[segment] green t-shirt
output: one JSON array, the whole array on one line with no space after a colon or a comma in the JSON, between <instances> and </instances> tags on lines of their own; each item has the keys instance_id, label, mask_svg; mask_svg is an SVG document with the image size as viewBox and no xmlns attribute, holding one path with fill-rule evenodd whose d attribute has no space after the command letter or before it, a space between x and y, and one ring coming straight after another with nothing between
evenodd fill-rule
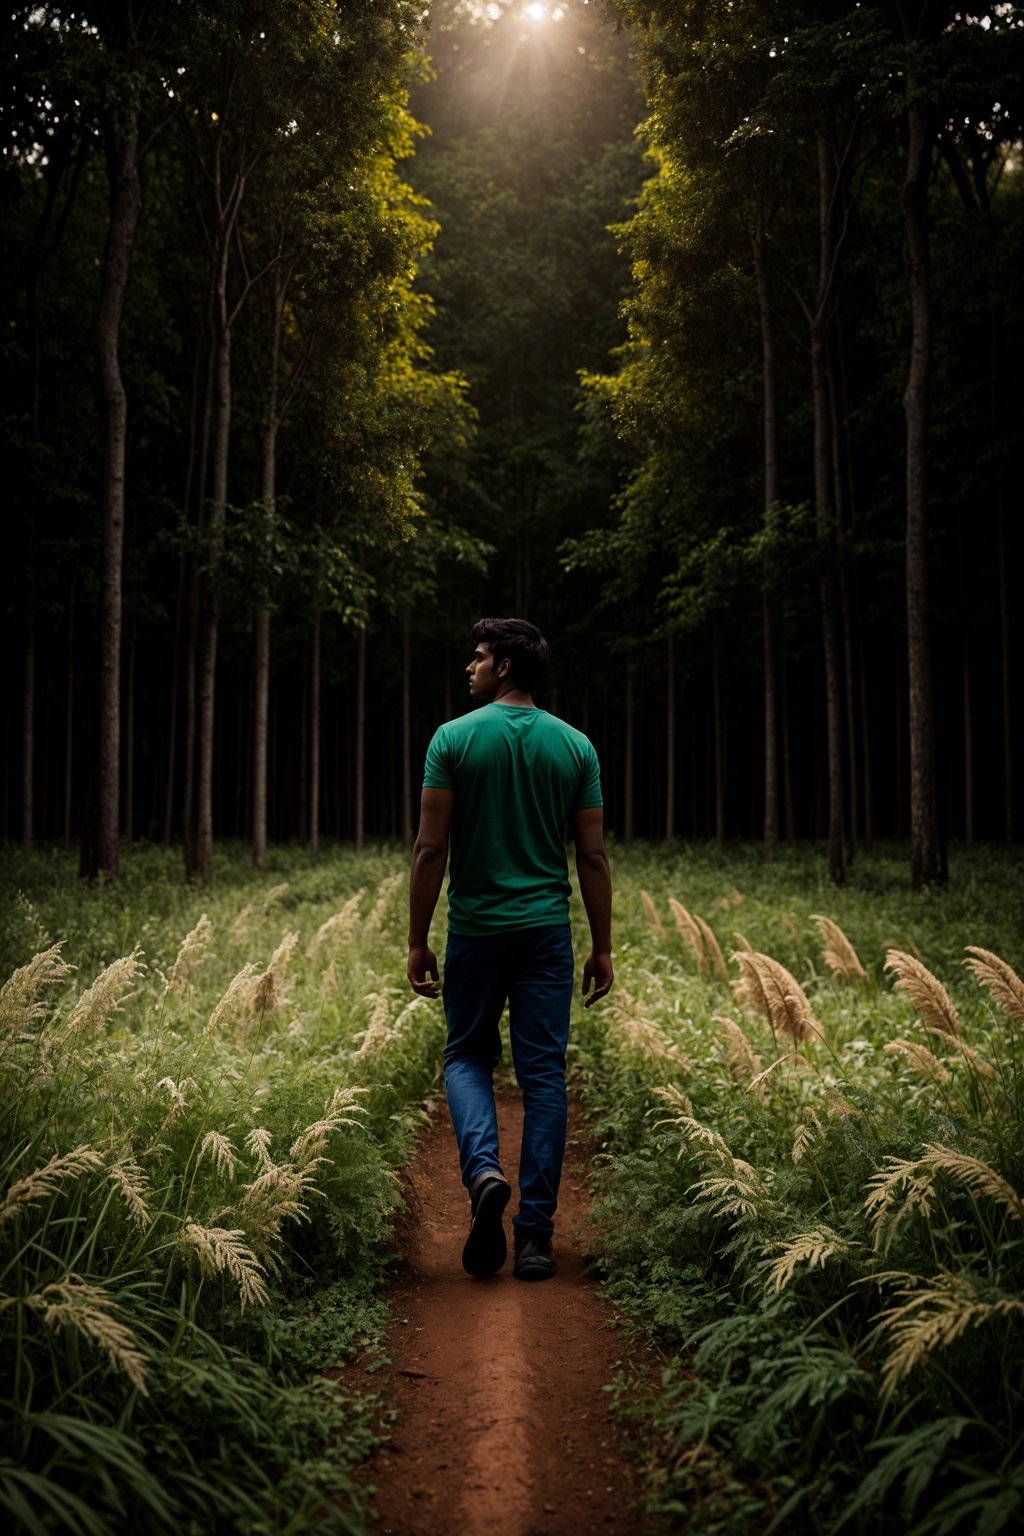
<instances>
[{"instance_id":1,"label":"green t-shirt","mask_svg":"<svg viewBox=\"0 0 1024 1536\"><path fill-rule=\"evenodd\" d=\"M491 703L438 728L427 751L423 787L450 789L454 795L449 874L449 932L470 935L567 923L570 889L564 840L564 826L571 812L603 805L597 754L586 736L540 708Z\"/></svg>"}]
</instances>

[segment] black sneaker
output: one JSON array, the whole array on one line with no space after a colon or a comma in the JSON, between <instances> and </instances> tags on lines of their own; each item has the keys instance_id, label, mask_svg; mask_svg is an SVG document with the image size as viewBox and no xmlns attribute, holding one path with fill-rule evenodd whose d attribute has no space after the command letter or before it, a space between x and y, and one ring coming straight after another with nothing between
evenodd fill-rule
<instances>
[{"instance_id":1,"label":"black sneaker","mask_svg":"<svg viewBox=\"0 0 1024 1536\"><path fill-rule=\"evenodd\" d=\"M462 1256L463 1267L471 1275L480 1277L489 1275L500 1269L506 1260L507 1246L503 1225L503 1213L511 1194L510 1185L500 1173L494 1171L481 1174L474 1182L471 1193L471 1229Z\"/></svg>"},{"instance_id":2,"label":"black sneaker","mask_svg":"<svg viewBox=\"0 0 1024 1536\"><path fill-rule=\"evenodd\" d=\"M554 1276L557 1266L551 1242L547 1237L528 1232L521 1232L517 1230L515 1236L514 1276L523 1280L542 1280Z\"/></svg>"}]
</instances>

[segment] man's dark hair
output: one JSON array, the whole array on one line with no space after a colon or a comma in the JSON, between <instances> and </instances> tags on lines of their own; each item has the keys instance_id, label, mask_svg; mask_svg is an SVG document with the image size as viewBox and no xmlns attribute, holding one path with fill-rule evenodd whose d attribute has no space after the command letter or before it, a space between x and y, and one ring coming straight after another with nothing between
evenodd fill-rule
<instances>
[{"instance_id":1,"label":"man's dark hair","mask_svg":"<svg viewBox=\"0 0 1024 1536\"><path fill-rule=\"evenodd\" d=\"M507 658L510 664L509 678L518 687L531 694L542 681L549 659L549 645L538 628L527 620L518 618L485 618L478 621L472 629L473 641L487 643L496 662Z\"/></svg>"}]
</instances>

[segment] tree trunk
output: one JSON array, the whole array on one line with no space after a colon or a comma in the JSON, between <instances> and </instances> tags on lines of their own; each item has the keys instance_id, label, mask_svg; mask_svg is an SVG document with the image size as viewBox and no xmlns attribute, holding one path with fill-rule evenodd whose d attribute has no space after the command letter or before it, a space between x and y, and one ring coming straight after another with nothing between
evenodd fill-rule
<instances>
[{"instance_id":1,"label":"tree trunk","mask_svg":"<svg viewBox=\"0 0 1024 1536\"><path fill-rule=\"evenodd\" d=\"M634 836L635 751L634 744L635 717L634 698L634 665L631 655L626 666L624 709L624 797L623 840L626 851L632 847Z\"/></svg>"},{"instance_id":2,"label":"tree trunk","mask_svg":"<svg viewBox=\"0 0 1024 1536\"><path fill-rule=\"evenodd\" d=\"M134 632L130 640L125 688L125 706L124 755L125 766L124 785L124 819L123 830L126 841L131 844L134 815L134 709L136 638Z\"/></svg>"},{"instance_id":3,"label":"tree trunk","mask_svg":"<svg viewBox=\"0 0 1024 1536\"><path fill-rule=\"evenodd\" d=\"M252 826L251 830L252 862L255 868L261 872L265 869L267 834L268 721L270 660L270 613L265 607L256 613L254 621L254 659L252 765Z\"/></svg>"},{"instance_id":4,"label":"tree trunk","mask_svg":"<svg viewBox=\"0 0 1024 1536\"><path fill-rule=\"evenodd\" d=\"M210 173L215 225L213 267L211 277L211 333L216 422L213 444L209 530L206 551L207 574L204 586L205 614L199 663L198 696L198 767L196 789L195 870L200 879L209 880L213 865L213 763L214 759L216 672L219 632L218 567L225 545L232 402L232 311L229 305L228 280L230 256L245 188L245 175L236 170L225 193L221 155L221 138L217 136Z\"/></svg>"},{"instance_id":5,"label":"tree trunk","mask_svg":"<svg viewBox=\"0 0 1024 1536\"><path fill-rule=\"evenodd\" d=\"M176 604L168 717L168 737L165 770L164 797L161 831L161 843L166 847L170 843L173 818L178 701L180 682L181 656L181 636L185 573L185 560L183 556L180 565Z\"/></svg>"},{"instance_id":6,"label":"tree trunk","mask_svg":"<svg viewBox=\"0 0 1024 1536\"><path fill-rule=\"evenodd\" d=\"M784 834L787 845L791 846L795 843L797 834L790 723L790 703L789 666L784 661L782 671L782 750L783 784Z\"/></svg>"},{"instance_id":7,"label":"tree trunk","mask_svg":"<svg viewBox=\"0 0 1024 1536\"><path fill-rule=\"evenodd\" d=\"M319 856L320 828L320 744L321 722L321 613L317 606L312 623L309 688L310 695L309 766L309 846L314 858Z\"/></svg>"},{"instance_id":8,"label":"tree trunk","mask_svg":"<svg viewBox=\"0 0 1024 1536\"><path fill-rule=\"evenodd\" d=\"M253 773L252 862L259 871L265 868L267 833L267 727L269 688L270 618L269 577L265 574L261 580L256 614L254 620ZM281 419L278 408L280 351L287 277L275 270L272 285L267 407L261 435L261 501L271 539L276 508L277 439Z\"/></svg>"},{"instance_id":9,"label":"tree trunk","mask_svg":"<svg viewBox=\"0 0 1024 1536\"><path fill-rule=\"evenodd\" d=\"M844 879L841 693L838 630L833 572L835 541L835 521L832 503L832 473L831 416L828 374L828 348L836 256L833 229L835 188L829 146L823 135L818 137L818 158L820 245L818 298L810 329L810 342L814 420L814 474L816 525L820 568L819 585L825 677L828 800L827 857L829 876L836 885Z\"/></svg>"},{"instance_id":10,"label":"tree trunk","mask_svg":"<svg viewBox=\"0 0 1024 1536\"><path fill-rule=\"evenodd\" d=\"M912 334L910 368L903 399L906 427L906 581L910 750L911 872L914 891L941 881L928 603L928 403L931 338L931 323L927 186L931 157L929 110L914 98L924 85L911 70L907 75L908 117L908 151L902 195L906 270L910 298Z\"/></svg>"},{"instance_id":11,"label":"tree trunk","mask_svg":"<svg viewBox=\"0 0 1024 1536\"><path fill-rule=\"evenodd\" d=\"M366 612L357 633L357 668L356 687L354 787L354 845L357 850L363 849L365 838L365 774L366 728Z\"/></svg>"},{"instance_id":12,"label":"tree trunk","mask_svg":"<svg viewBox=\"0 0 1024 1536\"><path fill-rule=\"evenodd\" d=\"M849 820L847 830L848 856L853 861L857 846L857 829L859 820L855 681L851 605L845 545L846 509L846 442L844 418L840 410L834 367L829 371L829 389L836 541L839 563L840 614L844 670L846 683L845 694L847 769L849 789ZM833 361L837 364L839 351L837 346Z\"/></svg>"},{"instance_id":13,"label":"tree trunk","mask_svg":"<svg viewBox=\"0 0 1024 1536\"><path fill-rule=\"evenodd\" d=\"M666 733L665 753L666 779L665 810L665 836L667 841L673 841L676 834L675 790L676 782L676 690L674 637L670 635L667 642Z\"/></svg>"},{"instance_id":14,"label":"tree trunk","mask_svg":"<svg viewBox=\"0 0 1024 1536\"><path fill-rule=\"evenodd\" d=\"M193 559L188 579L187 625L185 667L185 724L182 817L184 859L186 878L191 879L197 873L196 852L195 799L196 740L197 732L197 672L199 641L199 585L198 572Z\"/></svg>"},{"instance_id":15,"label":"tree trunk","mask_svg":"<svg viewBox=\"0 0 1024 1536\"><path fill-rule=\"evenodd\" d=\"M128 132L109 151L110 213L96 326L97 365L104 419L104 446L101 491L102 544L98 742L98 772L96 817L89 873L115 877L119 866L120 678L127 404L119 357L120 328L141 203L141 185L139 173L137 111L127 109Z\"/></svg>"},{"instance_id":16,"label":"tree trunk","mask_svg":"<svg viewBox=\"0 0 1024 1536\"><path fill-rule=\"evenodd\" d=\"M35 725L35 626L34 617L30 617L25 639L23 655L22 764L22 807L21 838L22 846L28 848L32 846L34 835L34 747Z\"/></svg>"},{"instance_id":17,"label":"tree trunk","mask_svg":"<svg viewBox=\"0 0 1024 1536\"><path fill-rule=\"evenodd\" d=\"M67 620L67 654L66 677L65 732L65 760L63 838L65 848L70 848L73 787L73 736L74 714L74 626L77 582L74 576L71 581Z\"/></svg>"},{"instance_id":18,"label":"tree trunk","mask_svg":"<svg viewBox=\"0 0 1024 1536\"><path fill-rule=\"evenodd\" d=\"M714 639L713 662L714 778L715 836L717 845L721 848L725 842L725 801L726 797L724 707L722 698L719 638L717 632Z\"/></svg>"},{"instance_id":19,"label":"tree trunk","mask_svg":"<svg viewBox=\"0 0 1024 1536\"><path fill-rule=\"evenodd\" d=\"M402 805L402 841L407 845L413 841L413 796L412 773L411 706L411 655L412 607L407 603L403 609L402 634L402 694L401 699L402 721L402 768L401 783Z\"/></svg>"},{"instance_id":20,"label":"tree trunk","mask_svg":"<svg viewBox=\"0 0 1024 1536\"><path fill-rule=\"evenodd\" d=\"M872 853L874 846L874 817L873 780L871 766L869 702L863 622L857 625L858 671L861 718L863 809L864 842L867 853Z\"/></svg>"},{"instance_id":21,"label":"tree trunk","mask_svg":"<svg viewBox=\"0 0 1024 1536\"><path fill-rule=\"evenodd\" d=\"M777 364L777 351L768 249L768 232L763 199L759 199L753 247L762 342L764 509L766 524L780 496ZM762 607L764 696L764 788L763 851L767 860L774 856L778 840L779 805L777 767L778 757L774 630L770 599L766 582Z\"/></svg>"},{"instance_id":22,"label":"tree trunk","mask_svg":"<svg viewBox=\"0 0 1024 1536\"><path fill-rule=\"evenodd\" d=\"M1011 678L1010 612L1008 588L1004 509L1001 493L997 511L997 574L999 594L1001 672L1001 690L1004 787L1004 825L1006 842L1012 844L1015 838L1013 779L1013 724Z\"/></svg>"},{"instance_id":23,"label":"tree trunk","mask_svg":"<svg viewBox=\"0 0 1024 1536\"><path fill-rule=\"evenodd\" d=\"M975 838L974 811L974 773L971 648L969 636L965 634L963 642L963 743L964 765L964 825L966 846L973 846Z\"/></svg>"}]
</instances>

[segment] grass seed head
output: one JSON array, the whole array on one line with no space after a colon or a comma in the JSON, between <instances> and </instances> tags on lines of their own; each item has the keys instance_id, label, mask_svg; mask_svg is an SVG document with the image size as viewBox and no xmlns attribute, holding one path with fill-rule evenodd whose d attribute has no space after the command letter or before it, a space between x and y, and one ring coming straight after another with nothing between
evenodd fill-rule
<instances>
[{"instance_id":1,"label":"grass seed head","mask_svg":"<svg viewBox=\"0 0 1024 1536\"><path fill-rule=\"evenodd\" d=\"M694 920L698 926L702 936L706 956L710 962L718 979L725 980L728 974L725 960L715 934L706 920L699 915L695 915Z\"/></svg>"},{"instance_id":2,"label":"grass seed head","mask_svg":"<svg viewBox=\"0 0 1024 1536\"><path fill-rule=\"evenodd\" d=\"M184 992L190 984L193 974L209 955L213 937L213 925L207 914L203 913L194 927L181 942L165 991L167 996Z\"/></svg>"},{"instance_id":3,"label":"grass seed head","mask_svg":"<svg viewBox=\"0 0 1024 1536\"><path fill-rule=\"evenodd\" d=\"M791 1160L795 1166L807 1155L814 1143L824 1138L825 1133L821 1121L812 1106L806 1105L803 1109L803 1118L796 1132L791 1151Z\"/></svg>"},{"instance_id":4,"label":"grass seed head","mask_svg":"<svg viewBox=\"0 0 1024 1536\"><path fill-rule=\"evenodd\" d=\"M821 1224L808 1231L786 1240L770 1244L763 1251L765 1255L775 1254L767 1269L766 1282L768 1291L777 1294L790 1284L800 1267L805 1266L810 1269L823 1268L830 1258L850 1256L858 1250L860 1245L842 1237L826 1224Z\"/></svg>"},{"instance_id":5,"label":"grass seed head","mask_svg":"<svg viewBox=\"0 0 1024 1536\"><path fill-rule=\"evenodd\" d=\"M332 950L336 950L349 939L358 919L359 906L365 893L365 888L361 888L347 900L339 911L331 916L322 923L307 948L307 958L315 961L321 949L327 946Z\"/></svg>"},{"instance_id":6,"label":"grass seed head","mask_svg":"<svg viewBox=\"0 0 1024 1536\"><path fill-rule=\"evenodd\" d=\"M119 958L103 970L92 985L79 999L69 1014L62 1037L62 1043L68 1046L96 1036L114 1013L118 1012L131 995L129 990L136 976L144 969L141 959L141 951L137 945L130 955Z\"/></svg>"},{"instance_id":7,"label":"grass seed head","mask_svg":"<svg viewBox=\"0 0 1024 1536\"><path fill-rule=\"evenodd\" d=\"M654 1023L638 1018L621 1007L609 1010L607 1017L616 1036L620 1054L641 1060L671 1066L687 1075L692 1071L692 1065L682 1052L674 1045Z\"/></svg>"},{"instance_id":8,"label":"grass seed head","mask_svg":"<svg viewBox=\"0 0 1024 1536\"><path fill-rule=\"evenodd\" d=\"M223 1026L238 1022L249 1005L252 988L252 981L257 969L253 963L247 963L234 977L210 1014L205 1033L211 1035L218 1032Z\"/></svg>"},{"instance_id":9,"label":"grass seed head","mask_svg":"<svg viewBox=\"0 0 1024 1536\"><path fill-rule=\"evenodd\" d=\"M692 949L697 965L698 974L703 974L707 962L703 934L696 920L680 902L674 898L669 898L669 905L678 930L682 938Z\"/></svg>"},{"instance_id":10,"label":"grass seed head","mask_svg":"<svg viewBox=\"0 0 1024 1536\"><path fill-rule=\"evenodd\" d=\"M145 1376L145 1358L133 1333L118 1317L118 1305L102 1287L84 1282L77 1276L69 1275L63 1281L45 1286L40 1292L25 1298L25 1304L41 1312L44 1324L52 1328L69 1327L98 1347L106 1356L111 1366L126 1375L140 1395L148 1395Z\"/></svg>"},{"instance_id":11,"label":"grass seed head","mask_svg":"<svg viewBox=\"0 0 1024 1536\"><path fill-rule=\"evenodd\" d=\"M253 982L250 994L250 1006L254 1014L258 1016L274 1012L283 998L283 977L290 958L299 940L299 932L293 931L284 934L264 972Z\"/></svg>"},{"instance_id":12,"label":"grass seed head","mask_svg":"<svg viewBox=\"0 0 1024 1536\"><path fill-rule=\"evenodd\" d=\"M270 1302L263 1267L245 1240L244 1230L205 1226L189 1221L182 1230L179 1241L183 1249L196 1255L202 1272L207 1275L226 1274L235 1282L243 1312L247 1305L263 1306Z\"/></svg>"},{"instance_id":13,"label":"grass seed head","mask_svg":"<svg viewBox=\"0 0 1024 1536\"><path fill-rule=\"evenodd\" d=\"M665 937L665 929L662 923L656 906L652 898L646 890L640 889L641 901L646 919L656 942L661 943Z\"/></svg>"},{"instance_id":14,"label":"grass seed head","mask_svg":"<svg viewBox=\"0 0 1024 1536\"><path fill-rule=\"evenodd\" d=\"M337 1088L326 1105L322 1116L302 1132L294 1141L289 1151L289 1158L301 1169L320 1158L329 1139L342 1126L363 1128L362 1122L355 1117L366 1113L364 1107L355 1102L358 1096L367 1092L365 1088L350 1086Z\"/></svg>"},{"instance_id":15,"label":"grass seed head","mask_svg":"<svg viewBox=\"0 0 1024 1536\"><path fill-rule=\"evenodd\" d=\"M925 1278L915 1275L898 1276L909 1282L895 1291L902 1303L882 1314L880 1322L883 1333L888 1336L890 1351L882 1372L879 1395L886 1395L935 1351L949 1347L967 1331L994 1319L1024 1314L1024 1300L1015 1297L986 1295L966 1276L943 1270L939 1274Z\"/></svg>"},{"instance_id":16,"label":"grass seed head","mask_svg":"<svg viewBox=\"0 0 1024 1536\"><path fill-rule=\"evenodd\" d=\"M751 1086L763 1071L763 1061L755 1051L743 1030L729 1017L722 1015L714 1015L712 1021L721 1025L725 1038L726 1059L734 1077L762 1099L767 1097L764 1083L758 1082L756 1089Z\"/></svg>"},{"instance_id":17,"label":"grass seed head","mask_svg":"<svg viewBox=\"0 0 1024 1536\"><path fill-rule=\"evenodd\" d=\"M46 1163L10 1186L0 1207L0 1225L15 1217L28 1205L51 1196L65 1183L75 1181L87 1174L104 1168L104 1158L88 1144L82 1144L69 1153L55 1155Z\"/></svg>"},{"instance_id":18,"label":"grass seed head","mask_svg":"<svg viewBox=\"0 0 1024 1536\"><path fill-rule=\"evenodd\" d=\"M733 987L737 1001L765 1017L776 1035L784 1035L798 1041L821 1037L822 1031L812 1013L809 1002L799 983L783 965L768 955L740 950L733 953L742 974Z\"/></svg>"},{"instance_id":19,"label":"grass seed head","mask_svg":"<svg viewBox=\"0 0 1024 1536\"><path fill-rule=\"evenodd\" d=\"M1015 1022L1024 1022L1024 982L1007 963L991 951L975 946L967 946L967 952L971 957L963 962L973 973L981 985L987 988L1000 1008Z\"/></svg>"},{"instance_id":20,"label":"grass seed head","mask_svg":"<svg viewBox=\"0 0 1024 1536\"><path fill-rule=\"evenodd\" d=\"M45 1013L45 1005L41 996L43 989L64 983L74 969L61 958L62 943L58 942L47 949L39 952L24 966L13 972L0 989L0 1037L17 1038L31 1037L31 1025Z\"/></svg>"},{"instance_id":21,"label":"grass seed head","mask_svg":"<svg viewBox=\"0 0 1024 1536\"><path fill-rule=\"evenodd\" d=\"M383 879L379 886L376 899L363 928L364 937L377 934L381 929L386 915L394 897L406 879L404 873L397 872Z\"/></svg>"},{"instance_id":22,"label":"grass seed head","mask_svg":"<svg viewBox=\"0 0 1024 1536\"><path fill-rule=\"evenodd\" d=\"M823 915L813 915L812 920L818 927L823 945L823 958L833 973L848 980L867 981L867 974L852 944L838 923Z\"/></svg>"},{"instance_id":23,"label":"grass seed head","mask_svg":"<svg viewBox=\"0 0 1024 1536\"><path fill-rule=\"evenodd\" d=\"M108 1175L124 1201L131 1223L139 1230L145 1231L153 1222L145 1197L149 1186L145 1173L133 1157L125 1156L109 1166Z\"/></svg>"},{"instance_id":24,"label":"grass seed head","mask_svg":"<svg viewBox=\"0 0 1024 1536\"><path fill-rule=\"evenodd\" d=\"M388 1025L388 1017L391 1005L391 999L385 991L367 993L363 1000L371 1005L371 1014L366 1028L354 1037L361 1042L355 1054L355 1059L359 1061L372 1060L384 1050L392 1038L392 1032Z\"/></svg>"},{"instance_id":25,"label":"grass seed head","mask_svg":"<svg viewBox=\"0 0 1024 1536\"><path fill-rule=\"evenodd\" d=\"M884 1053L904 1057L919 1075L930 1078L940 1085L948 1084L951 1079L950 1073L940 1060L924 1045L901 1039L886 1042L882 1049Z\"/></svg>"},{"instance_id":26,"label":"grass seed head","mask_svg":"<svg viewBox=\"0 0 1024 1536\"><path fill-rule=\"evenodd\" d=\"M197 1165L208 1157L219 1175L229 1181L233 1180L239 1159L229 1139L221 1133L212 1129L205 1136L200 1146L196 1161Z\"/></svg>"},{"instance_id":27,"label":"grass seed head","mask_svg":"<svg viewBox=\"0 0 1024 1536\"><path fill-rule=\"evenodd\" d=\"M924 1022L957 1039L961 1032L960 1021L955 1008L944 987L919 959L901 949L889 948L886 953L885 969L893 971L897 978L894 988L905 993Z\"/></svg>"}]
</instances>

